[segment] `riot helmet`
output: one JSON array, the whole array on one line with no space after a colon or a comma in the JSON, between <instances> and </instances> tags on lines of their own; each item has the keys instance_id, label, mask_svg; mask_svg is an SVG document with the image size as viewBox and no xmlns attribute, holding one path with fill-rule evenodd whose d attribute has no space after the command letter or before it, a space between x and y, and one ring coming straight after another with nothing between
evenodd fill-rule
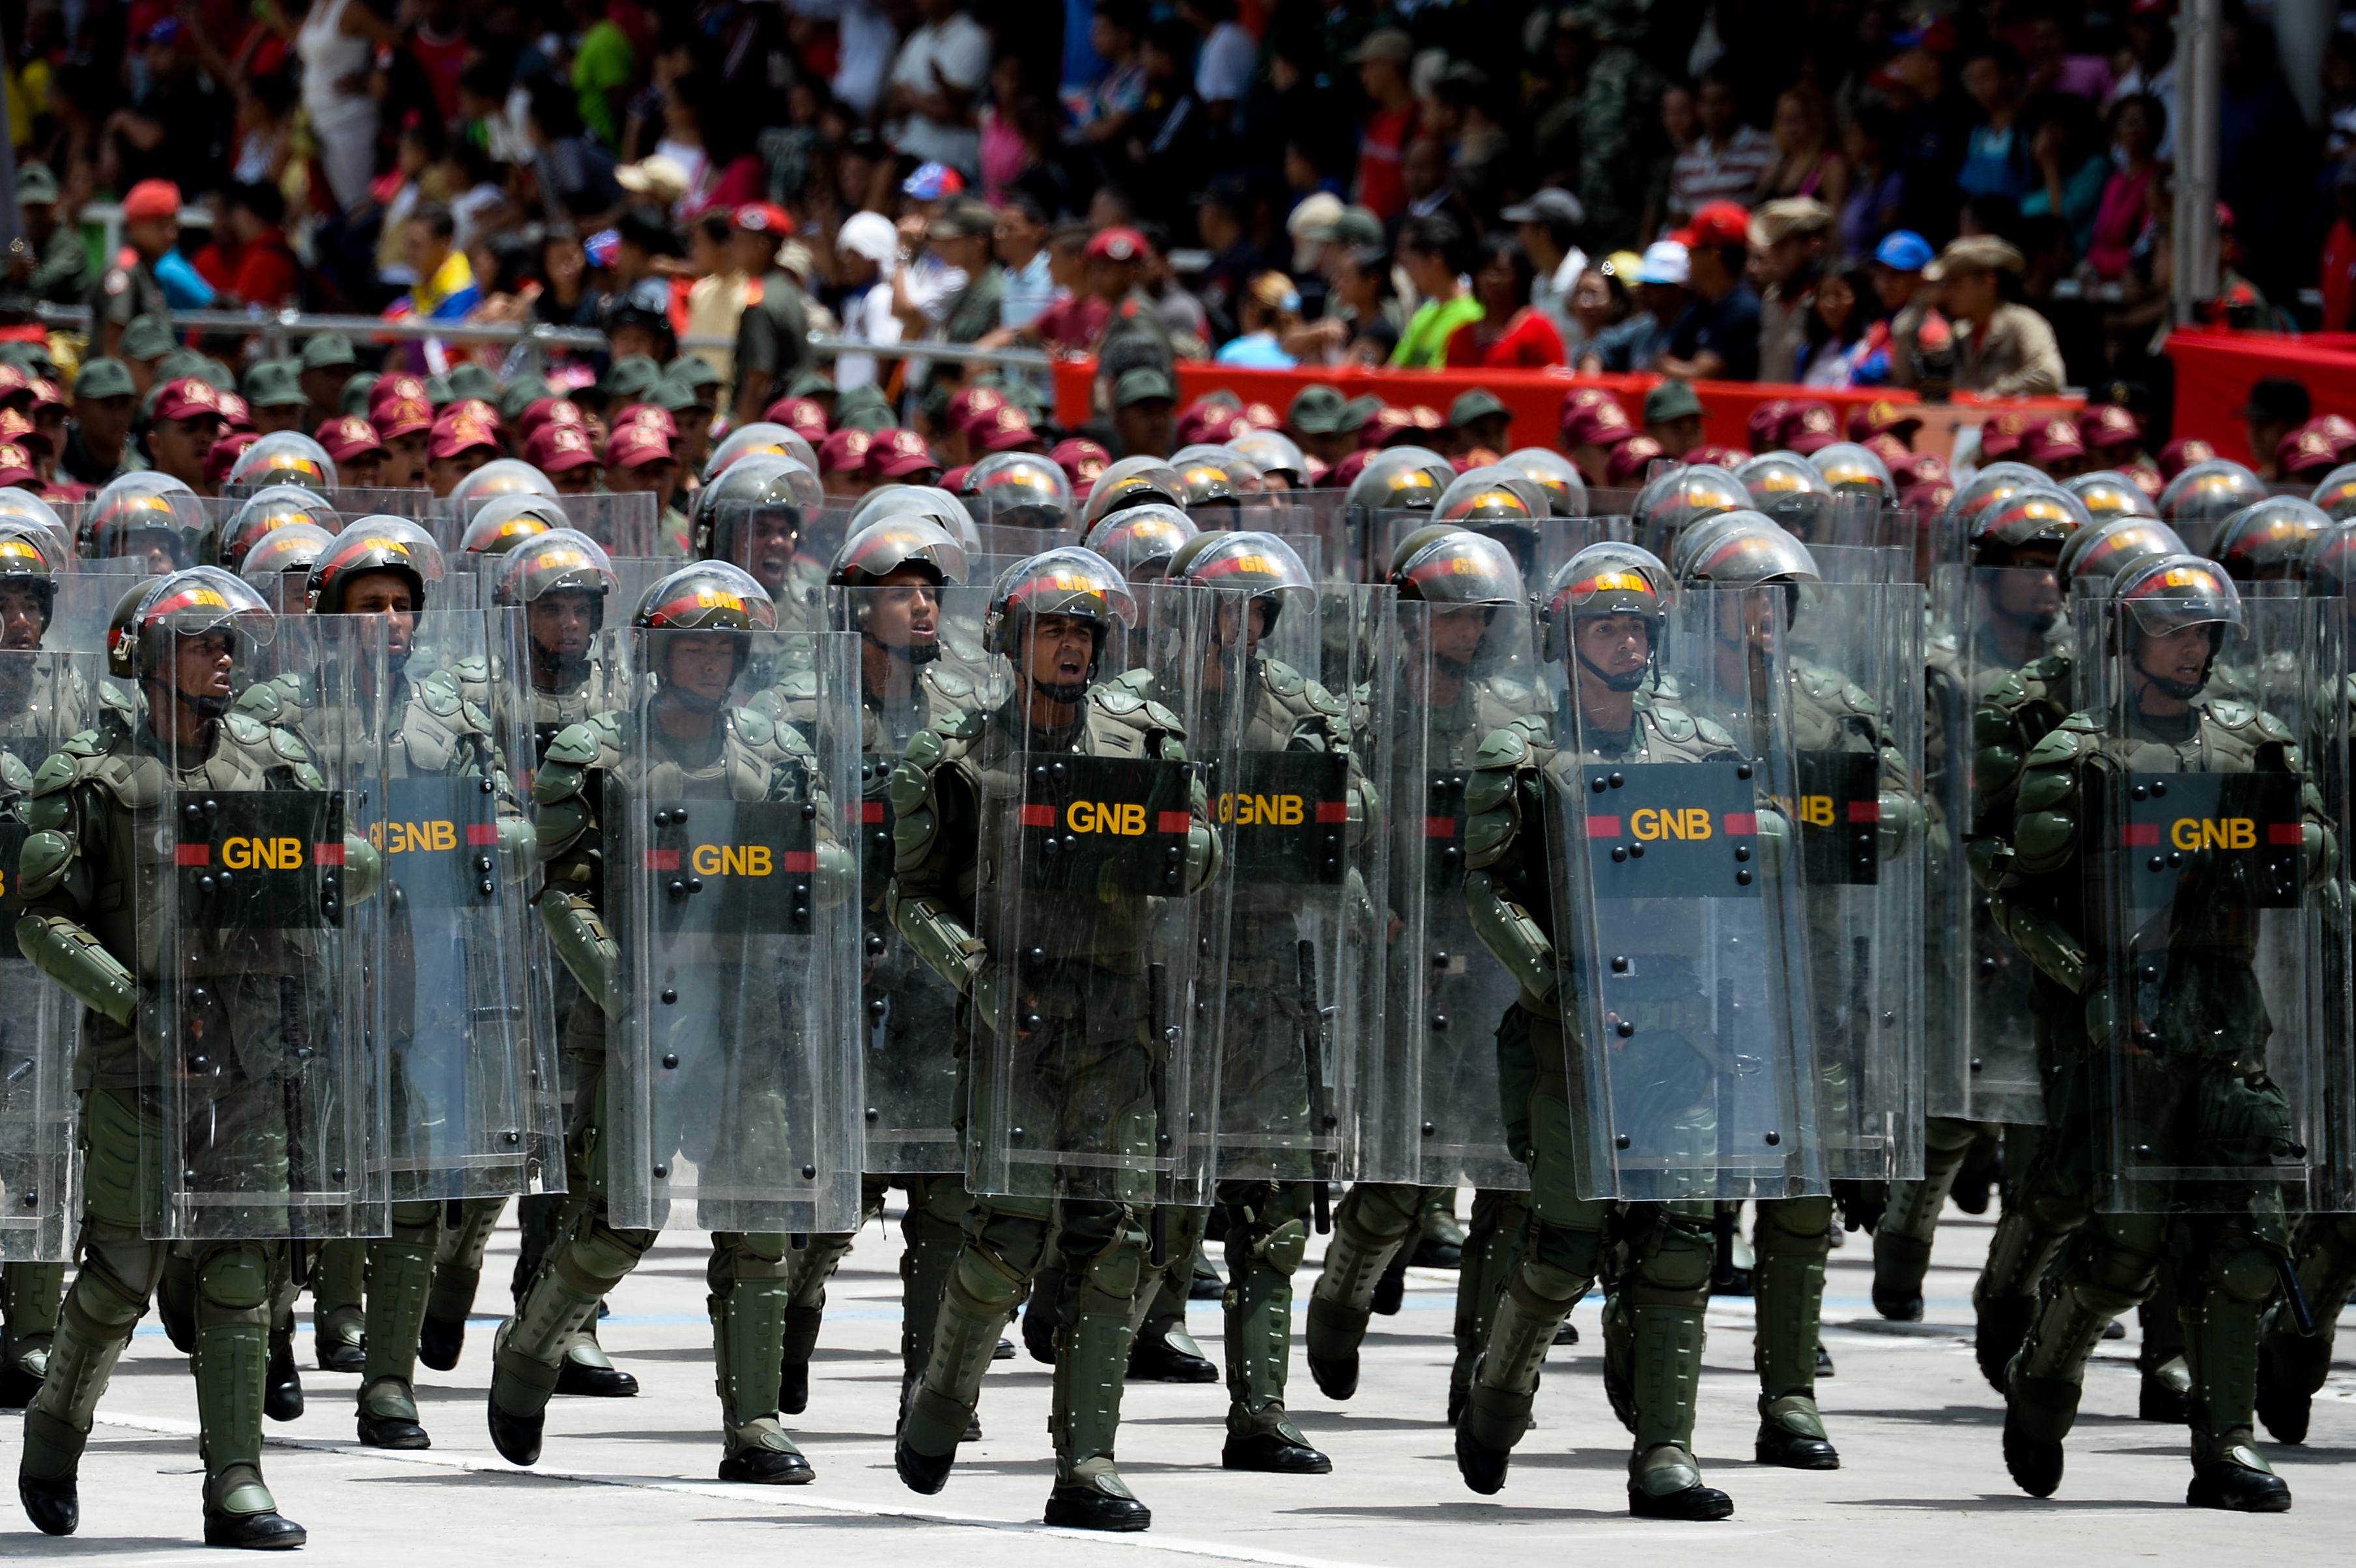
<instances>
[{"instance_id":1,"label":"riot helmet","mask_svg":"<svg viewBox=\"0 0 2356 1568\"><path fill-rule=\"evenodd\" d=\"M1201 532L1196 524L1176 507L1158 502L1128 508L1103 520L1091 528L1082 543L1115 566L1128 584L1164 577L1174 552Z\"/></svg>"},{"instance_id":2,"label":"riot helmet","mask_svg":"<svg viewBox=\"0 0 2356 1568\"><path fill-rule=\"evenodd\" d=\"M1556 571L1540 609L1543 656L1550 662L1572 657L1612 692L1630 693L1643 685L1659 645L1671 583L1667 568L1656 556L1632 543L1607 542L1586 547ZM1586 618L1641 616L1646 630L1646 661L1631 671L1606 671L1591 663L1579 646L1576 622Z\"/></svg>"},{"instance_id":3,"label":"riot helmet","mask_svg":"<svg viewBox=\"0 0 2356 1568\"><path fill-rule=\"evenodd\" d=\"M2190 702L2207 684L2227 626L2239 628L2244 623L2241 597L2232 577L2212 561L2187 553L2147 558L2119 574L2110 594L2120 618L2114 624L2127 636L2126 656L2132 673L2179 702ZM2154 647L2191 627L2206 628L2206 647L2195 678L2189 678L2190 664L2170 669L2151 665Z\"/></svg>"},{"instance_id":4,"label":"riot helmet","mask_svg":"<svg viewBox=\"0 0 2356 1568\"><path fill-rule=\"evenodd\" d=\"M2160 513L2151 499L2131 479L2116 470L2102 469L2079 475L2063 481L2062 488L2080 500L2096 523L2116 517L2141 517L2157 519Z\"/></svg>"},{"instance_id":5,"label":"riot helmet","mask_svg":"<svg viewBox=\"0 0 2356 1568\"><path fill-rule=\"evenodd\" d=\"M570 518L557 499L532 494L513 494L496 498L481 506L466 527L460 540L460 552L468 554L505 554L524 541L552 531L571 528Z\"/></svg>"},{"instance_id":6,"label":"riot helmet","mask_svg":"<svg viewBox=\"0 0 2356 1568\"><path fill-rule=\"evenodd\" d=\"M195 566L136 584L119 599L107 628L108 673L119 679L150 682L206 721L217 720L229 713L234 695L226 675L209 676L203 688L192 694L180 689L177 671L168 681L158 674L180 641L226 633L228 657L234 662L245 660L253 646L269 644L277 626L273 612L251 585L218 566Z\"/></svg>"},{"instance_id":7,"label":"riot helmet","mask_svg":"<svg viewBox=\"0 0 2356 1568\"><path fill-rule=\"evenodd\" d=\"M281 430L260 436L236 459L228 475L228 484L253 489L291 484L311 489L333 489L339 485L337 465L316 439L294 430Z\"/></svg>"},{"instance_id":8,"label":"riot helmet","mask_svg":"<svg viewBox=\"0 0 2356 1568\"><path fill-rule=\"evenodd\" d=\"M1527 446L1508 453L1499 460L1502 467L1517 470L1537 485L1547 496L1550 516L1575 517L1588 515L1588 490L1582 475L1565 455L1547 447Z\"/></svg>"},{"instance_id":9,"label":"riot helmet","mask_svg":"<svg viewBox=\"0 0 2356 1568\"><path fill-rule=\"evenodd\" d=\"M322 528L332 534L342 527L340 519L324 499L300 485L273 485L257 491L238 509L208 542L210 563L241 574L245 557L270 532L301 522Z\"/></svg>"},{"instance_id":10,"label":"riot helmet","mask_svg":"<svg viewBox=\"0 0 2356 1568\"><path fill-rule=\"evenodd\" d=\"M980 523L1046 530L1060 528L1068 521L1073 509L1072 485L1061 467L1046 456L1033 453L1009 452L991 455L972 466L963 480L961 497L970 515Z\"/></svg>"},{"instance_id":11,"label":"riot helmet","mask_svg":"<svg viewBox=\"0 0 2356 1568\"><path fill-rule=\"evenodd\" d=\"M2312 501L2294 497L2272 497L2234 511L2220 525L2208 556L2238 583L2296 579L2299 574L2299 558L2312 539L2332 525L2332 519Z\"/></svg>"},{"instance_id":12,"label":"riot helmet","mask_svg":"<svg viewBox=\"0 0 2356 1568\"><path fill-rule=\"evenodd\" d=\"M1183 508L1186 505L1185 486L1178 472L1161 457L1136 456L1122 459L1107 467L1094 483L1082 515L1088 529L1110 513L1132 506L1158 502Z\"/></svg>"}]
</instances>

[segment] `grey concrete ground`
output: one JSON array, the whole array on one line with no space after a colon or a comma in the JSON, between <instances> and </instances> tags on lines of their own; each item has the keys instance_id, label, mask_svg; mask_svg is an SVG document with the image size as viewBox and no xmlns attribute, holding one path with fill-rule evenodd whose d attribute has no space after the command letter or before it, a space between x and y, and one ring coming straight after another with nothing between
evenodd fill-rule
<instances>
[{"instance_id":1,"label":"grey concrete ground","mask_svg":"<svg viewBox=\"0 0 2356 1568\"><path fill-rule=\"evenodd\" d=\"M1698 1444L1712 1481L1735 1497L1735 1519L1718 1525L1642 1524L1624 1516L1625 1440L1600 1389L1595 1304L1580 1309L1586 1343L1555 1351L1531 1433L1497 1498L1475 1498L1456 1478L1443 1409L1455 1276L1417 1271L1401 1314L1375 1321L1360 1393L1344 1406L1324 1401L1295 1361L1296 1419L1336 1460L1333 1476L1286 1481L1219 1470L1224 1391L1215 1385L1132 1387L1125 1409L1121 1467L1156 1514L1151 1533L1108 1540L1035 1525L1050 1480L1047 1369L1024 1359L992 1367L980 1408L985 1432L937 1498L902 1489L889 1458L898 1331L897 1234L869 1229L837 1281L809 1410L795 1427L819 1474L811 1486L781 1490L717 1484L718 1439L703 1301L701 1237L680 1233L617 1292L604 1341L645 1386L636 1401L556 1401L539 1471L516 1472L495 1456L483 1428L490 1317L480 1317L455 1373L425 1373L420 1399L435 1448L400 1458L352 1446L355 1380L310 1370L307 1326L300 1343L310 1409L299 1422L272 1428L267 1470L284 1510L310 1529L309 1559L353 1564L538 1563L715 1566L724 1562L1020 1563L1027 1568L1189 1558L1269 1563L1518 1564L1608 1553L1619 1563L1694 1563L1701 1552L1742 1553L1746 1567L1910 1559L2061 1565L2134 1561L2332 1563L2356 1560L2356 1376L2335 1373L2305 1447L2271 1451L2297 1495L2292 1515L2253 1520L2186 1509L2182 1434L2135 1420L2134 1339L2103 1346L2060 1496L2039 1503L2011 1487L1998 1455L1999 1403L1978 1377L1969 1352L1967 1290L1989 1227L1954 1213L1942 1231L1926 1325L1886 1326L1870 1311L1866 1237L1835 1252L1825 1340L1838 1367L1821 1399L1845 1464L1838 1473L1794 1474L1754 1466L1749 1302L1714 1305ZM70 1541L45 1540L0 1504L0 1560L220 1561L200 1541L193 1401L187 1370L150 1319L116 1377L82 1469L83 1531ZM513 1235L500 1235L478 1306L486 1316L504 1307ZM1190 1311L1191 1329L1217 1359L1220 1315L1206 1302ZM14 1468L14 1416L0 1420L0 1461Z\"/></svg>"}]
</instances>

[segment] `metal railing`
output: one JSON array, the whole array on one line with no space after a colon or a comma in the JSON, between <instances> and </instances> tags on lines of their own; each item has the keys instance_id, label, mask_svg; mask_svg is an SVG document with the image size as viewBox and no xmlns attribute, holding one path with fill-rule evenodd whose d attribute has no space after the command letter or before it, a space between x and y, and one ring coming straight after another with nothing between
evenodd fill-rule
<instances>
[{"instance_id":1,"label":"metal railing","mask_svg":"<svg viewBox=\"0 0 2356 1568\"><path fill-rule=\"evenodd\" d=\"M498 344L525 347L536 360L551 350L603 351L609 344L605 334L593 328L556 327L540 323L466 323L263 310L258 307L246 311L172 311L168 318L176 329L262 338L269 358L285 358L287 341L333 332L364 342L438 340L454 344ZM1037 349L980 349L969 345L918 341L878 344L813 334L808 339L812 353L830 359L848 354L948 362L984 362L994 366L1046 368L1052 356ZM87 331L90 322L89 307L42 303L36 309L45 326ZM680 349L734 349L734 338L710 334L687 334L677 338Z\"/></svg>"}]
</instances>

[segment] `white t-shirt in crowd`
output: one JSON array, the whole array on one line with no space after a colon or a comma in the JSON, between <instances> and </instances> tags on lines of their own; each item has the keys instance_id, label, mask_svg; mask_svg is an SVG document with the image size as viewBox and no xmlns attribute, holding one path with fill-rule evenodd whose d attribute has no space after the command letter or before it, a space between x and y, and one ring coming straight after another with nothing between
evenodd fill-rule
<instances>
[{"instance_id":1,"label":"white t-shirt in crowd","mask_svg":"<svg viewBox=\"0 0 2356 1568\"><path fill-rule=\"evenodd\" d=\"M902 44L890 75L890 83L921 94L936 91L935 69L947 84L970 93L980 89L987 78L991 48L987 32L961 10L937 25L928 24L912 30ZM887 136L900 151L921 161L939 161L970 173L979 173L980 135L977 128L943 124L917 113L887 129Z\"/></svg>"}]
</instances>

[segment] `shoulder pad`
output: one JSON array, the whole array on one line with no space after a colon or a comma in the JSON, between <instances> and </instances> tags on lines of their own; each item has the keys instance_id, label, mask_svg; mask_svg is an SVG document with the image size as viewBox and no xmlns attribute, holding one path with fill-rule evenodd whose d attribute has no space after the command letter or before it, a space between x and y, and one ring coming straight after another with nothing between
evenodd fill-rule
<instances>
[{"instance_id":1,"label":"shoulder pad","mask_svg":"<svg viewBox=\"0 0 2356 1568\"><path fill-rule=\"evenodd\" d=\"M1486 685L1490 694L1500 702L1510 704L1519 704L1528 702L1532 696L1532 688L1526 682L1510 677L1497 676L1490 678Z\"/></svg>"},{"instance_id":2,"label":"shoulder pad","mask_svg":"<svg viewBox=\"0 0 2356 1568\"><path fill-rule=\"evenodd\" d=\"M1185 734L1183 723L1176 714L1158 703L1149 699L1144 704L1147 716L1154 725L1172 734L1182 736Z\"/></svg>"},{"instance_id":3,"label":"shoulder pad","mask_svg":"<svg viewBox=\"0 0 2356 1568\"><path fill-rule=\"evenodd\" d=\"M70 788L81 774L70 741L67 750L52 755L45 760L34 777L31 792L36 797L54 793Z\"/></svg>"},{"instance_id":4,"label":"shoulder pad","mask_svg":"<svg viewBox=\"0 0 2356 1568\"><path fill-rule=\"evenodd\" d=\"M815 701L819 695L818 679L814 671L804 670L788 672L776 684L775 690L788 701Z\"/></svg>"},{"instance_id":5,"label":"shoulder pad","mask_svg":"<svg viewBox=\"0 0 2356 1568\"><path fill-rule=\"evenodd\" d=\"M1095 688L1091 695L1097 706L1107 714L1122 717L1134 714L1147 703L1148 698L1114 682L1106 682Z\"/></svg>"},{"instance_id":6,"label":"shoulder pad","mask_svg":"<svg viewBox=\"0 0 2356 1568\"><path fill-rule=\"evenodd\" d=\"M2064 718L2059 728L2081 735L2097 736L2101 735L2101 724L2093 714L2084 713L2072 713Z\"/></svg>"},{"instance_id":7,"label":"shoulder pad","mask_svg":"<svg viewBox=\"0 0 2356 1568\"><path fill-rule=\"evenodd\" d=\"M487 682L492 678L491 665L487 657L480 655L462 657L452 668L458 680L466 682Z\"/></svg>"},{"instance_id":8,"label":"shoulder pad","mask_svg":"<svg viewBox=\"0 0 2356 1568\"><path fill-rule=\"evenodd\" d=\"M1319 682L1304 678L1304 696L1312 707L1321 714L1332 717L1340 717L1346 714L1347 706Z\"/></svg>"},{"instance_id":9,"label":"shoulder pad","mask_svg":"<svg viewBox=\"0 0 2356 1568\"><path fill-rule=\"evenodd\" d=\"M276 722L284 709L274 682L257 682L239 695L231 710L232 716L243 715L263 723Z\"/></svg>"},{"instance_id":10,"label":"shoulder pad","mask_svg":"<svg viewBox=\"0 0 2356 1568\"><path fill-rule=\"evenodd\" d=\"M1305 676L1283 661L1270 658L1265 661L1263 675L1264 682L1269 691L1280 696L1290 697L1301 693L1308 683Z\"/></svg>"},{"instance_id":11,"label":"shoulder pad","mask_svg":"<svg viewBox=\"0 0 2356 1568\"><path fill-rule=\"evenodd\" d=\"M1475 767L1483 769L1508 768L1518 767L1529 757L1529 746L1515 725L1494 731L1483 742L1476 754Z\"/></svg>"},{"instance_id":12,"label":"shoulder pad","mask_svg":"<svg viewBox=\"0 0 2356 1568\"><path fill-rule=\"evenodd\" d=\"M1821 699L1832 695L1839 679L1834 671L1811 663L1799 662L1795 673L1801 686L1809 695Z\"/></svg>"},{"instance_id":13,"label":"shoulder pad","mask_svg":"<svg viewBox=\"0 0 2356 1568\"><path fill-rule=\"evenodd\" d=\"M2029 693L2021 671L2004 673L1990 685L1981 699L1981 705L1997 708L2016 707L2028 701Z\"/></svg>"},{"instance_id":14,"label":"shoulder pad","mask_svg":"<svg viewBox=\"0 0 2356 1568\"><path fill-rule=\"evenodd\" d=\"M1100 683L1100 688L1116 688L1141 698L1149 694L1152 688L1152 675L1143 669L1131 669Z\"/></svg>"},{"instance_id":15,"label":"shoulder pad","mask_svg":"<svg viewBox=\"0 0 2356 1568\"><path fill-rule=\"evenodd\" d=\"M1655 726L1665 738L1681 741L1694 738L1704 723L1677 705L1655 703L1648 710Z\"/></svg>"},{"instance_id":16,"label":"shoulder pad","mask_svg":"<svg viewBox=\"0 0 2356 1568\"><path fill-rule=\"evenodd\" d=\"M2258 712L2248 704L2232 699L2218 699L2208 704L2208 715L2215 722L2227 729L2239 729L2250 725Z\"/></svg>"},{"instance_id":17,"label":"shoulder pad","mask_svg":"<svg viewBox=\"0 0 2356 1568\"><path fill-rule=\"evenodd\" d=\"M2026 764L2029 768L2067 765L2077 757L2083 743L2080 733L2066 725L2050 732L2037 743L2030 752Z\"/></svg>"},{"instance_id":18,"label":"shoulder pad","mask_svg":"<svg viewBox=\"0 0 2356 1568\"><path fill-rule=\"evenodd\" d=\"M955 671L935 667L926 671L923 680L928 690L947 702L961 703L972 696L976 688L969 679Z\"/></svg>"},{"instance_id":19,"label":"shoulder pad","mask_svg":"<svg viewBox=\"0 0 2356 1568\"><path fill-rule=\"evenodd\" d=\"M232 736L250 746L266 735L271 748L278 757L290 763L307 764L311 761L306 746L295 732L286 727L252 725L255 733L250 736L240 735L235 727L239 721L233 714L230 720Z\"/></svg>"},{"instance_id":20,"label":"shoulder pad","mask_svg":"<svg viewBox=\"0 0 2356 1568\"><path fill-rule=\"evenodd\" d=\"M947 715L930 727L938 738L968 742L980 736L986 726L987 715L978 709L968 708L956 711Z\"/></svg>"},{"instance_id":21,"label":"shoulder pad","mask_svg":"<svg viewBox=\"0 0 2356 1568\"><path fill-rule=\"evenodd\" d=\"M733 721L740 735L748 744L757 746L768 746L776 738L778 727L768 716L748 710L739 709L733 716Z\"/></svg>"},{"instance_id":22,"label":"shoulder pad","mask_svg":"<svg viewBox=\"0 0 2356 1568\"><path fill-rule=\"evenodd\" d=\"M900 763L918 773L929 773L943 760L947 753L940 736L931 729L917 731L905 744Z\"/></svg>"},{"instance_id":23,"label":"shoulder pad","mask_svg":"<svg viewBox=\"0 0 2356 1568\"><path fill-rule=\"evenodd\" d=\"M457 713L463 705L463 699L456 678L449 671L437 671L420 683L417 690L419 702L434 715L445 719Z\"/></svg>"},{"instance_id":24,"label":"shoulder pad","mask_svg":"<svg viewBox=\"0 0 2356 1568\"><path fill-rule=\"evenodd\" d=\"M1842 691L1842 698L1854 712L1867 716L1879 716L1879 707L1870 695L1862 688L1853 683L1845 682Z\"/></svg>"},{"instance_id":25,"label":"shoulder pad","mask_svg":"<svg viewBox=\"0 0 2356 1568\"><path fill-rule=\"evenodd\" d=\"M224 727L230 739L241 746L255 746L275 735L289 734L285 730L246 713L233 711L224 719Z\"/></svg>"},{"instance_id":26,"label":"shoulder pad","mask_svg":"<svg viewBox=\"0 0 2356 1568\"><path fill-rule=\"evenodd\" d=\"M1699 738L1714 746L1732 747L1735 743L1732 733L1706 716L1694 715L1695 731Z\"/></svg>"},{"instance_id":27,"label":"shoulder pad","mask_svg":"<svg viewBox=\"0 0 2356 1568\"><path fill-rule=\"evenodd\" d=\"M96 729L80 732L69 738L61 748L62 753L70 757L91 757L102 755L107 748L106 742Z\"/></svg>"},{"instance_id":28,"label":"shoulder pad","mask_svg":"<svg viewBox=\"0 0 2356 1568\"><path fill-rule=\"evenodd\" d=\"M575 768L585 768L596 761L600 749L599 738L590 723L570 725L552 741L545 757L546 762Z\"/></svg>"}]
</instances>

